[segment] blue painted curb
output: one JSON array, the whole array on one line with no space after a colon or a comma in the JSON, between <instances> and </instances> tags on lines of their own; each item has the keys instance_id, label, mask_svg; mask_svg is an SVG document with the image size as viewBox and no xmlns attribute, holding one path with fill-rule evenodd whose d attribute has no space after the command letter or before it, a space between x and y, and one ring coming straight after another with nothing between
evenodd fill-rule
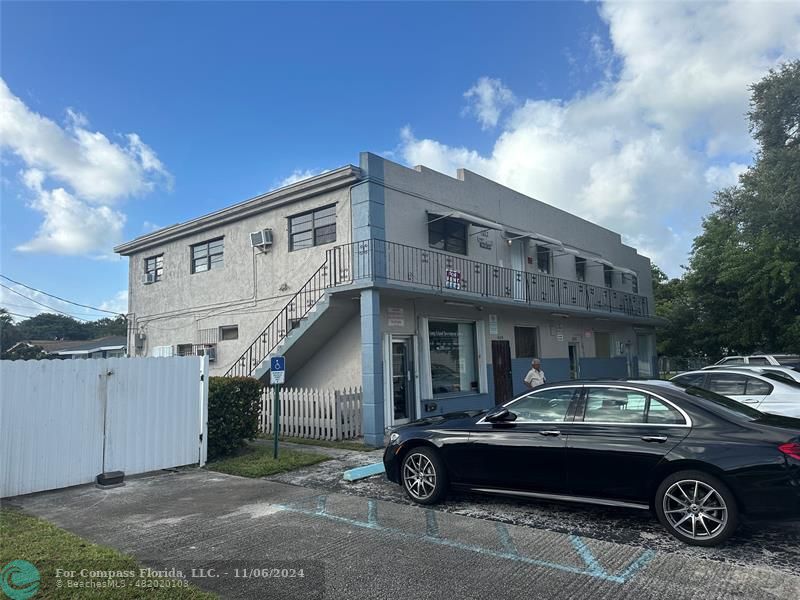
<instances>
[{"instance_id":1,"label":"blue painted curb","mask_svg":"<svg viewBox=\"0 0 800 600\"><path fill-rule=\"evenodd\" d=\"M385 472L383 463L381 462L348 470L344 472L343 477L346 481L353 481L365 478Z\"/></svg>"}]
</instances>

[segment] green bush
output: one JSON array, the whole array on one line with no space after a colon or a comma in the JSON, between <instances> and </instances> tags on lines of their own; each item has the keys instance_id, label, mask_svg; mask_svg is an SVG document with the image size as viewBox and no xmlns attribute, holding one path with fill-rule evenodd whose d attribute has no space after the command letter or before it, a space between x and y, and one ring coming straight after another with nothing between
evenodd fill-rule
<instances>
[{"instance_id":1,"label":"green bush","mask_svg":"<svg viewBox=\"0 0 800 600\"><path fill-rule=\"evenodd\" d=\"M208 461L232 454L244 446L246 441L255 439L258 434L258 421L263 385L259 380L248 377L210 377L209 382L208 415Z\"/></svg>"}]
</instances>

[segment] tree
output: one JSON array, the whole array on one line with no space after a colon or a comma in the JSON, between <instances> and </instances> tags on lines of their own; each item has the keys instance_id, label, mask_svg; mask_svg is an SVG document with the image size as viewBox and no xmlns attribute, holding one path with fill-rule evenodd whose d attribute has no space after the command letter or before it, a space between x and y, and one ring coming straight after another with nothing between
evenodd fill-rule
<instances>
[{"instance_id":1,"label":"tree","mask_svg":"<svg viewBox=\"0 0 800 600\"><path fill-rule=\"evenodd\" d=\"M656 315L667 319L667 324L659 327L657 333L657 351L659 355L678 357L694 356L700 352L694 339L697 323L695 312L690 295L684 280L680 278L669 279L665 273L656 265L651 266Z\"/></svg>"},{"instance_id":2,"label":"tree","mask_svg":"<svg viewBox=\"0 0 800 600\"><path fill-rule=\"evenodd\" d=\"M0 355L6 351L20 340L19 334L13 321L12 317L5 308L0 308Z\"/></svg>"},{"instance_id":3,"label":"tree","mask_svg":"<svg viewBox=\"0 0 800 600\"><path fill-rule=\"evenodd\" d=\"M695 239L687 283L697 303L698 317L710 337L702 342L715 355L728 352L779 351L800 351L800 61L794 61L772 71L761 81L751 87L750 129L759 145L754 164L740 177L739 185L716 192L713 204L716 210L704 221L702 234Z\"/></svg>"}]
</instances>

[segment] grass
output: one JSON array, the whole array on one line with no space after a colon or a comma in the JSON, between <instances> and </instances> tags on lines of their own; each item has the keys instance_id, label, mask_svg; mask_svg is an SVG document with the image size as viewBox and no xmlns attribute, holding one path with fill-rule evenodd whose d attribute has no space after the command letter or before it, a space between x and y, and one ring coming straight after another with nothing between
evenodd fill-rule
<instances>
[{"instance_id":1,"label":"grass","mask_svg":"<svg viewBox=\"0 0 800 600\"><path fill-rule=\"evenodd\" d=\"M257 478L284 472L311 465L330 459L327 455L306 451L291 450L283 448L279 450L278 460L273 459L273 448L262 445L249 445L240 455L210 462L205 466L209 470L246 477Z\"/></svg>"},{"instance_id":2,"label":"grass","mask_svg":"<svg viewBox=\"0 0 800 600\"><path fill-rule=\"evenodd\" d=\"M376 449L367 446L362 443L353 441L334 441L313 439L281 436L278 440L293 443L321 447L368 452ZM272 442L273 437L264 437L267 441Z\"/></svg>"},{"instance_id":3,"label":"grass","mask_svg":"<svg viewBox=\"0 0 800 600\"><path fill-rule=\"evenodd\" d=\"M202 591L187 583L165 578L145 577L123 577L111 579L125 584L124 588L69 588L67 582L103 582L102 578L80 577L80 569L112 571L132 571L137 574L142 566L132 557L113 549L92 543L45 521L11 508L1 508L0 513L0 568L13 560L25 560L31 563L38 569L40 576L40 588L33 598L53 600L80 598L98 599L105 598L133 599L142 597L190 599L214 599L216 595ZM77 571L74 577L56 577L56 568Z\"/></svg>"}]
</instances>

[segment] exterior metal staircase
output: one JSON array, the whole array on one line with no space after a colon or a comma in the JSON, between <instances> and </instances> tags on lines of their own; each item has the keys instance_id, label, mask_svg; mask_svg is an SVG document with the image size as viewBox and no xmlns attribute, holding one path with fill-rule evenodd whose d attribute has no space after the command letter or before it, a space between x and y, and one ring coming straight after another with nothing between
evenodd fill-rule
<instances>
[{"instance_id":1,"label":"exterior metal staircase","mask_svg":"<svg viewBox=\"0 0 800 600\"><path fill-rule=\"evenodd\" d=\"M268 367L260 368L286 340L291 331L298 328L303 320L320 307L327 288L333 285L331 263L331 253L328 252L324 263L305 283L226 372L224 376L252 376L261 377L268 371Z\"/></svg>"}]
</instances>

